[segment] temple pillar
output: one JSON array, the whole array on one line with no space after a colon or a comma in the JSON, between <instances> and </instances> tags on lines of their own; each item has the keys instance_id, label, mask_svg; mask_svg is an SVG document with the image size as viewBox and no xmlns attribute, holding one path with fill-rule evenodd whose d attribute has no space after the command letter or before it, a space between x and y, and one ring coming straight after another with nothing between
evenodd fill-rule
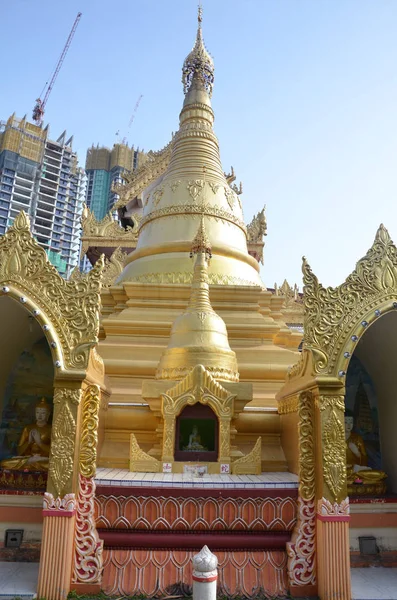
<instances>
[{"instance_id":1,"label":"temple pillar","mask_svg":"<svg viewBox=\"0 0 397 600\"><path fill-rule=\"evenodd\" d=\"M52 600L64 600L70 590L70 574L72 569L76 510L76 478L74 472L74 467L77 451L76 437L78 424L81 395L81 382L64 381L66 382L55 382L54 391L54 409L47 491L44 496L42 547L41 553L37 597Z\"/></svg>"},{"instance_id":2,"label":"temple pillar","mask_svg":"<svg viewBox=\"0 0 397 600\"><path fill-rule=\"evenodd\" d=\"M94 513L95 476L98 421L100 402L100 386L84 381L70 381L55 382L54 399L54 411L48 483L44 499L42 549L41 554L37 596L49 600L64 600L71 589L84 593L95 593L100 591L102 567L102 546L95 528Z\"/></svg>"},{"instance_id":3,"label":"temple pillar","mask_svg":"<svg viewBox=\"0 0 397 600\"><path fill-rule=\"evenodd\" d=\"M344 396L331 393L321 394L316 398L315 413L317 447L316 500L316 541L318 592L321 600L351 600L349 532L349 500L347 496L346 453L344 422Z\"/></svg>"}]
</instances>

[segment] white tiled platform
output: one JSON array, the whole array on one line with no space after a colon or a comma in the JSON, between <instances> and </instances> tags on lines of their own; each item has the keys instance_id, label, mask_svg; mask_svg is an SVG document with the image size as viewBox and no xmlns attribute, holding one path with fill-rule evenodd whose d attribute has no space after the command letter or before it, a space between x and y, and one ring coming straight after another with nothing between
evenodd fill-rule
<instances>
[{"instance_id":1,"label":"white tiled platform","mask_svg":"<svg viewBox=\"0 0 397 600\"><path fill-rule=\"evenodd\" d=\"M205 475L201 477L195 477L191 474L136 473L118 469L98 468L96 475L96 484L109 486L154 487L168 487L185 488L200 487L205 489L216 488L239 489L249 488L252 489L265 488L294 489L298 487L298 477L291 473L285 472L263 473L260 475Z\"/></svg>"},{"instance_id":2,"label":"white tiled platform","mask_svg":"<svg viewBox=\"0 0 397 600\"><path fill-rule=\"evenodd\" d=\"M351 572L352 600L397 600L397 568L368 567L370 568L353 568Z\"/></svg>"},{"instance_id":3,"label":"white tiled platform","mask_svg":"<svg viewBox=\"0 0 397 600\"><path fill-rule=\"evenodd\" d=\"M39 563L15 562L0 562L0 600L10 600L16 597L26 600L33 598L36 593L39 567Z\"/></svg>"}]
</instances>

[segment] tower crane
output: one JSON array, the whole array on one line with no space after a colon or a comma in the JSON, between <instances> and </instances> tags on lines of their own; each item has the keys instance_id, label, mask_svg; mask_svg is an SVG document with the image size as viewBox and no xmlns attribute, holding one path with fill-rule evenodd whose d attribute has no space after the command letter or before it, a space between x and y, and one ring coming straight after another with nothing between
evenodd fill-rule
<instances>
[{"instance_id":1,"label":"tower crane","mask_svg":"<svg viewBox=\"0 0 397 600\"><path fill-rule=\"evenodd\" d=\"M143 98L143 95L141 94L138 99L134 107L133 112L129 121L126 135L123 138L121 143L125 145L127 142L127 137L133 122L135 118L136 113L142 98ZM119 130L116 134L117 137L119 134Z\"/></svg>"},{"instance_id":2,"label":"tower crane","mask_svg":"<svg viewBox=\"0 0 397 600\"><path fill-rule=\"evenodd\" d=\"M69 48L82 15L79 11L75 20L59 59L51 78L50 82L44 86L43 90L34 107L32 116L35 123L40 126L42 123L46 104L55 82L63 63ZM43 99L41 98L45 92Z\"/></svg>"}]
</instances>

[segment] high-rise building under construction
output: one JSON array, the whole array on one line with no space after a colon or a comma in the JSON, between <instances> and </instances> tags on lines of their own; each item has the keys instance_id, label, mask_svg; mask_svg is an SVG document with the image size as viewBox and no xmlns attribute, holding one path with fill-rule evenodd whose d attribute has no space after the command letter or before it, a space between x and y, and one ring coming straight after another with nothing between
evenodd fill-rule
<instances>
[{"instance_id":1,"label":"high-rise building under construction","mask_svg":"<svg viewBox=\"0 0 397 600\"><path fill-rule=\"evenodd\" d=\"M86 160L87 188L87 205L94 214L99 221L111 210L118 197L112 190L112 185L121 182L123 173L130 173L140 166L145 155L144 152L137 150L123 143L119 144L115 144L111 150L105 147L93 146L88 149Z\"/></svg>"},{"instance_id":2,"label":"high-rise building under construction","mask_svg":"<svg viewBox=\"0 0 397 600\"><path fill-rule=\"evenodd\" d=\"M80 217L84 200L86 179L84 171L78 165L76 153L72 149L72 136L68 140L65 132L55 141L49 139L48 126L44 128L28 122L26 118L18 119L13 115L5 122L0 122L0 235L4 233L19 212L23 209L30 217L32 231L38 242L46 251L51 261L63 276L68 276L73 268L78 264L80 244Z\"/></svg>"}]
</instances>

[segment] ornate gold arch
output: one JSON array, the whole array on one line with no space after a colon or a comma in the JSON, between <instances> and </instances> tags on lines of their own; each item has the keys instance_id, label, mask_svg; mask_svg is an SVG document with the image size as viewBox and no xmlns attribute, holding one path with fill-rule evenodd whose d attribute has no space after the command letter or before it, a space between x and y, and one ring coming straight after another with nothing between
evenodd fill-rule
<instances>
[{"instance_id":1,"label":"ornate gold arch","mask_svg":"<svg viewBox=\"0 0 397 600\"><path fill-rule=\"evenodd\" d=\"M304 296L304 348L312 352L314 372L318 374L339 377L345 376L348 363L357 343L365 330L385 312L397 308L397 249L384 226L380 225L373 244L365 256L359 260L354 271L339 287L323 287L313 273L305 258L303 260Z\"/></svg>"},{"instance_id":2,"label":"ornate gold arch","mask_svg":"<svg viewBox=\"0 0 397 600\"><path fill-rule=\"evenodd\" d=\"M74 369L85 370L88 365L90 350L98 341L101 276L103 265L103 259L99 260L91 271L85 276L73 281L63 279L49 260L43 248L40 247L31 234L29 220L23 210L16 218L14 223L0 239L0 294L8 295L21 302L37 320L43 329L52 350L58 372Z\"/></svg>"},{"instance_id":3,"label":"ornate gold arch","mask_svg":"<svg viewBox=\"0 0 397 600\"><path fill-rule=\"evenodd\" d=\"M0 295L6 295L21 303L39 323L49 343L54 359L54 407L47 491L44 496L43 533L38 595L56 600L65 598L72 584L77 590L84 583L94 583L99 589L102 567L102 547L95 528L94 505L97 432L101 403L107 396L103 364L95 349L98 339L103 262L102 257L88 274L66 280L61 277L33 237L27 215L22 211L0 241Z\"/></svg>"}]
</instances>

